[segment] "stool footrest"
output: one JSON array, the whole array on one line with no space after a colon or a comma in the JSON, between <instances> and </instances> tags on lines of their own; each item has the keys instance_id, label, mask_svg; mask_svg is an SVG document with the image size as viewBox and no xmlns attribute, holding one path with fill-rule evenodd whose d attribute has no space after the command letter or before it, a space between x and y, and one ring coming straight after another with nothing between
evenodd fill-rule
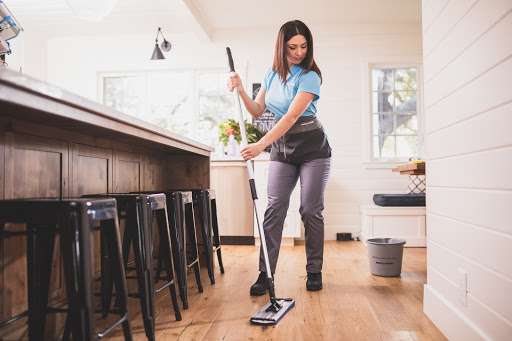
<instances>
[{"instance_id":1,"label":"stool footrest","mask_svg":"<svg viewBox=\"0 0 512 341\"><path fill-rule=\"evenodd\" d=\"M167 283L161 287L157 289L155 289L155 293L158 293L172 284L174 284L174 280L171 280L171 281Z\"/></svg>"},{"instance_id":2,"label":"stool footrest","mask_svg":"<svg viewBox=\"0 0 512 341\"><path fill-rule=\"evenodd\" d=\"M198 259L196 258L193 262L187 265L188 268L192 267L194 264L198 263Z\"/></svg>"},{"instance_id":3,"label":"stool footrest","mask_svg":"<svg viewBox=\"0 0 512 341\"><path fill-rule=\"evenodd\" d=\"M115 328L124 322L127 321L128 317L128 313L126 313L123 317L116 322L104 331L102 333L98 333L97 335L99 338L103 338L104 337Z\"/></svg>"},{"instance_id":4,"label":"stool footrest","mask_svg":"<svg viewBox=\"0 0 512 341\"><path fill-rule=\"evenodd\" d=\"M0 323L0 328L2 328L24 317L28 316L29 313L28 310L6 321Z\"/></svg>"}]
</instances>

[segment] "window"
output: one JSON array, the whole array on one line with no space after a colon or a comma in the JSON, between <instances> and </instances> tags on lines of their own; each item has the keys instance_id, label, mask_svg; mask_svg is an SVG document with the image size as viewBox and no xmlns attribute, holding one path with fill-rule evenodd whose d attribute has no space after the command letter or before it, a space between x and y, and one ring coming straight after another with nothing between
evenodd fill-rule
<instances>
[{"instance_id":1,"label":"window","mask_svg":"<svg viewBox=\"0 0 512 341\"><path fill-rule=\"evenodd\" d=\"M414 67L405 67L403 68L371 68L371 75L371 152L373 160L400 159L419 156L418 83L418 69Z\"/></svg>"},{"instance_id":2,"label":"window","mask_svg":"<svg viewBox=\"0 0 512 341\"><path fill-rule=\"evenodd\" d=\"M188 71L177 71L145 72L133 74L104 74L100 75L102 87L102 99L104 104L126 113L161 127L214 147L218 144L218 127L221 121L229 117L234 117L233 102L233 96L225 86L227 75L226 71L204 71L190 70Z\"/></svg>"}]
</instances>

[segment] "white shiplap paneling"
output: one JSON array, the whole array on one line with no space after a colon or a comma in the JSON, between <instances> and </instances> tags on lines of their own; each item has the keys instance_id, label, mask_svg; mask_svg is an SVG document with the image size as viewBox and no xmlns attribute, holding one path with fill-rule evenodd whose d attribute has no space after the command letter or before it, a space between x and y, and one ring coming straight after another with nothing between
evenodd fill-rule
<instances>
[{"instance_id":1,"label":"white shiplap paneling","mask_svg":"<svg viewBox=\"0 0 512 341\"><path fill-rule=\"evenodd\" d=\"M512 79L512 57L509 57L506 61L489 70L471 82L429 108L426 112L426 132L431 133L448 125L461 122L466 119L512 101L512 92L510 89L510 79ZM488 89L492 89L492 91L484 91ZM427 97L429 93L424 94Z\"/></svg>"},{"instance_id":2,"label":"white shiplap paneling","mask_svg":"<svg viewBox=\"0 0 512 341\"><path fill-rule=\"evenodd\" d=\"M454 124L434 132L429 135L428 155L427 156L430 161L440 158L477 152L512 145L512 136L511 132L512 122L512 100L511 102L481 114L462 121L458 124ZM487 125L491 125L493 129L481 129ZM446 143L449 139L450 143Z\"/></svg>"},{"instance_id":3,"label":"white shiplap paneling","mask_svg":"<svg viewBox=\"0 0 512 341\"><path fill-rule=\"evenodd\" d=\"M427 58L434 47L443 41L443 39L452 29L458 25L459 21L465 17L467 11L469 11L479 0L450 0L436 18L436 24L429 28L428 33L423 41L424 50L423 51L425 58Z\"/></svg>"},{"instance_id":4,"label":"white shiplap paneling","mask_svg":"<svg viewBox=\"0 0 512 341\"><path fill-rule=\"evenodd\" d=\"M427 228L428 272L424 295L424 311L449 340L508 340L512 335L512 252L512 181L510 176L512 167L512 139L510 134L512 111L512 90L510 80L512 76L512 2L506 0L476 1L451 0L449 4L442 0L431 0L428 7L444 9L432 18L432 12L424 13L424 50L427 163ZM458 299L461 290L458 272L461 268L467 272L467 306Z\"/></svg>"},{"instance_id":5,"label":"white shiplap paneling","mask_svg":"<svg viewBox=\"0 0 512 341\"><path fill-rule=\"evenodd\" d=\"M510 5L510 0L492 0L493 6L488 6L488 2L484 1L477 1L475 5L470 7L468 1L466 1L469 12L465 13L461 12L460 22L449 22L454 19L446 16L447 23L443 26L439 26L443 34L440 41L431 38L429 33L425 38L429 40L432 47L424 47L424 62L428 65L428 69L425 74L426 78L439 73L440 69L446 65L446 61L452 61L466 49L497 22L502 18L507 15ZM450 6L453 11L459 11L459 8L455 6ZM453 2L454 4L459 2ZM434 46L436 47L433 51Z\"/></svg>"},{"instance_id":6,"label":"white shiplap paneling","mask_svg":"<svg viewBox=\"0 0 512 341\"><path fill-rule=\"evenodd\" d=\"M469 223L505 233L512 234L512 191L469 189L457 189L445 187L431 187L427 182L427 212L443 216L460 221ZM427 165L427 174L431 174Z\"/></svg>"},{"instance_id":7,"label":"white shiplap paneling","mask_svg":"<svg viewBox=\"0 0 512 341\"><path fill-rule=\"evenodd\" d=\"M446 60L440 60L440 65L434 65L428 64L425 68L425 107L427 109L443 98L448 96L471 81L509 58L512 53L512 23L512 11L509 14L498 22L487 32L480 38L467 48L464 52L452 61ZM431 74L430 70L440 68L442 72L435 74Z\"/></svg>"}]
</instances>

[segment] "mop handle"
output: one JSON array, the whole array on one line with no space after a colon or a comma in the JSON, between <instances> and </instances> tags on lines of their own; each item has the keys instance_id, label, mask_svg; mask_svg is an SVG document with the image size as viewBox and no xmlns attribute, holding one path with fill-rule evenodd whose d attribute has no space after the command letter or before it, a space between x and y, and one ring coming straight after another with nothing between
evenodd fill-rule
<instances>
[{"instance_id":1,"label":"mop handle","mask_svg":"<svg viewBox=\"0 0 512 341\"><path fill-rule=\"evenodd\" d=\"M254 178L254 173L252 164L251 160L247 160L246 162L249 178L250 187L253 201L254 203L254 207L256 222L257 223L266 266L267 277L271 279L272 278L265 237L265 234L261 225L259 217L258 202L258 198ZM242 137L242 147L244 147L248 144L246 134L245 123L241 107L240 99L239 94L238 87L235 87L234 92L235 96L236 109L239 115L239 124ZM230 70L230 76L235 72L234 64L229 46L225 48L227 53Z\"/></svg>"}]
</instances>

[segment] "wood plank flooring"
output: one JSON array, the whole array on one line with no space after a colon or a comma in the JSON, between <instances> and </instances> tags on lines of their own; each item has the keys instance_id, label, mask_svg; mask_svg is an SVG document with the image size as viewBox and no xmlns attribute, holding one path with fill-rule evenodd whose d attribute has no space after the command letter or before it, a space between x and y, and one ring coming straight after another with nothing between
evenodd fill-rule
<instances>
[{"instance_id":1,"label":"wood plank flooring","mask_svg":"<svg viewBox=\"0 0 512 341\"><path fill-rule=\"evenodd\" d=\"M163 291L157 295L156 340L361 340L447 340L423 312L423 286L426 282L426 248L404 248L404 259L401 277L395 278L376 277L370 274L366 247L360 242L348 242L326 241L325 248L323 278L323 290L309 293L305 288L305 266L306 260L304 246L282 247L275 280L277 295L281 297L293 297L297 303L275 327L252 326L249 322L250 317L268 302L268 295L256 297L249 296L249 289L258 276L257 267L259 248L254 246L222 246L225 274L220 274L219 267L214 268L216 284L210 285L205 268L201 271L204 293L198 293L193 274L189 271L189 310L181 310L183 321L175 322L168 291ZM129 298L132 317L132 326L135 340L146 340L141 319L138 300ZM122 332L116 329L106 340L122 340ZM106 320L98 318L98 326L106 325Z\"/></svg>"}]
</instances>

